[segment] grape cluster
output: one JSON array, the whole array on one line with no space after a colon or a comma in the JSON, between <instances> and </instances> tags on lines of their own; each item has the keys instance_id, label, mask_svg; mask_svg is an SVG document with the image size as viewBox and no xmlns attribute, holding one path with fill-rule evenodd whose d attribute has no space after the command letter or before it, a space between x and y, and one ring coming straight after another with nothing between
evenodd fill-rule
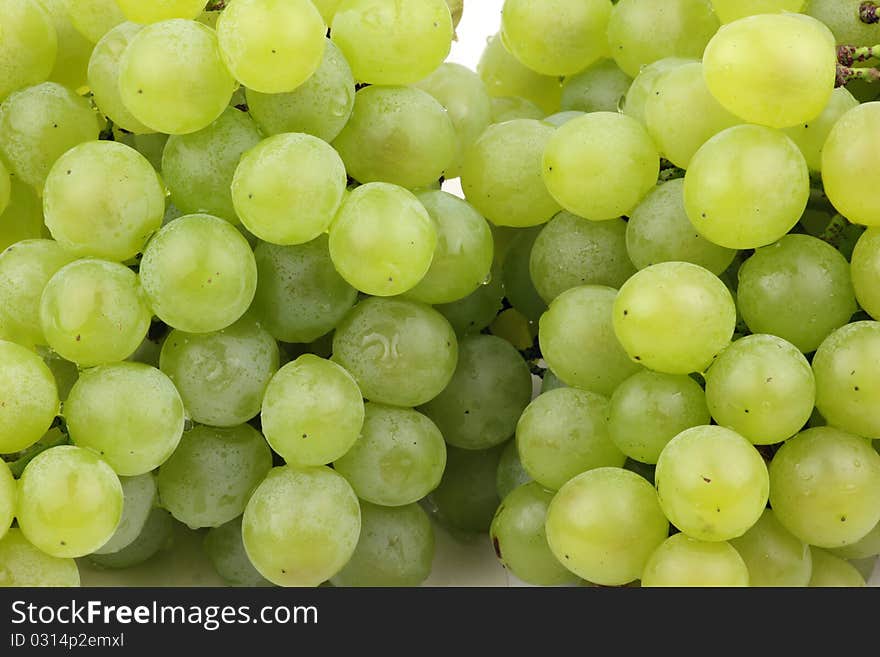
<instances>
[{"instance_id":1,"label":"grape cluster","mask_svg":"<svg viewBox=\"0 0 880 657\"><path fill-rule=\"evenodd\" d=\"M482 534L504 566L528 583L665 586L860 586L880 551L880 256L880 108L876 8L855 0L505 0L500 33L488 41L476 72L446 60L464 4L457 0L0 0L0 586L76 586L79 561L110 570L134 566L170 549L185 531L200 535L205 556L224 580L237 586L411 586L429 578L437 523L455 535Z\"/></svg>"}]
</instances>

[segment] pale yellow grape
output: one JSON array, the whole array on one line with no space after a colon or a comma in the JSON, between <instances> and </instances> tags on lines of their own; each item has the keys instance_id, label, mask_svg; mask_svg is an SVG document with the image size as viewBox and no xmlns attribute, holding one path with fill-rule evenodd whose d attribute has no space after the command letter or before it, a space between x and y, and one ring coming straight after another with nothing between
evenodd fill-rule
<instances>
[{"instance_id":1,"label":"pale yellow grape","mask_svg":"<svg viewBox=\"0 0 880 657\"><path fill-rule=\"evenodd\" d=\"M704 371L712 361L731 341L736 322L736 310L732 296L723 282L706 269L689 263L671 262L654 265L638 272L622 287L614 303L613 316L615 335L632 359L650 369L673 374L685 374Z\"/></svg>"},{"instance_id":2,"label":"pale yellow grape","mask_svg":"<svg viewBox=\"0 0 880 657\"><path fill-rule=\"evenodd\" d=\"M75 28L92 43L98 43L110 30L126 21L125 16L115 0L65 0L69 15Z\"/></svg>"},{"instance_id":3,"label":"pale yellow grape","mask_svg":"<svg viewBox=\"0 0 880 657\"><path fill-rule=\"evenodd\" d=\"M94 141L82 144L68 151L54 164L47 177L43 198L45 221L54 238L72 253L81 256L91 256L119 262L127 260L141 252L149 237L161 227L165 208L164 188L157 174L146 158L130 147L111 141Z\"/></svg>"},{"instance_id":4,"label":"pale yellow grape","mask_svg":"<svg viewBox=\"0 0 880 657\"><path fill-rule=\"evenodd\" d=\"M698 62L677 67L661 75L656 82L653 95L648 96L644 109L646 126L661 153L676 166L687 169L692 157L704 143L717 133L742 122L721 106L709 92L704 80L702 64Z\"/></svg>"},{"instance_id":5,"label":"pale yellow grape","mask_svg":"<svg viewBox=\"0 0 880 657\"><path fill-rule=\"evenodd\" d=\"M41 452L26 467L19 481L19 500L17 519L23 534L34 546L54 557L65 558L85 556L99 548L113 535L122 515L123 493L120 481L109 465L90 450L71 445L63 445Z\"/></svg>"},{"instance_id":6,"label":"pale yellow grape","mask_svg":"<svg viewBox=\"0 0 880 657\"><path fill-rule=\"evenodd\" d=\"M273 377L266 389L262 405L261 418L263 432L272 448L288 462L304 466L325 465L343 456L352 447L359 436L364 420L364 405L360 389L351 374L339 365L311 354L305 354L282 368Z\"/></svg>"},{"instance_id":7,"label":"pale yellow grape","mask_svg":"<svg viewBox=\"0 0 880 657\"><path fill-rule=\"evenodd\" d=\"M128 20L138 23L151 23L175 18L194 19L200 14L205 7L205 0L150 0L150 2L143 2L139 0L115 0Z\"/></svg>"},{"instance_id":8,"label":"pale yellow grape","mask_svg":"<svg viewBox=\"0 0 880 657\"><path fill-rule=\"evenodd\" d=\"M246 87L262 93L280 93L293 91L307 80L321 64L325 47L327 27L322 16L310 0L234 0L220 15L216 28L222 55L233 76Z\"/></svg>"},{"instance_id":9,"label":"pale yellow grape","mask_svg":"<svg viewBox=\"0 0 880 657\"><path fill-rule=\"evenodd\" d=\"M74 26L67 11L66 0L37 0L49 14L55 27L57 38L57 54L54 67L49 75L48 79L59 83L76 90L86 85L88 63L94 44L83 36Z\"/></svg>"},{"instance_id":10,"label":"pale yellow grape","mask_svg":"<svg viewBox=\"0 0 880 657\"><path fill-rule=\"evenodd\" d=\"M651 554L667 538L669 525L660 507L656 492L643 477L621 468L598 468L581 474L567 482L552 500L547 511L546 532L551 551L564 566L579 576L593 583L608 586L619 586L640 578Z\"/></svg>"},{"instance_id":11,"label":"pale yellow grape","mask_svg":"<svg viewBox=\"0 0 880 657\"><path fill-rule=\"evenodd\" d=\"M236 211L244 226L252 233L266 242L283 245L301 244L312 240L327 231L341 205L347 182L345 166L337 153L324 141L311 135L287 133L267 138L243 154L232 179L232 200Z\"/></svg>"},{"instance_id":12,"label":"pale yellow grape","mask_svg":"<svg viewBox=\"0 0 880 657\"><path fill-rule=\"evenodd\" d=\"M132 38L120 61L119 88L123 104L136 119L155 131L171 134L184 134L197 131L209 125L226 109L236 84L221 57L216 35L213 30L195 21L176 19L148 25Z\"/></svg>"},{"instance_id":13,"label":"pale yellow grape","mask_svg":"<svg viewBox=\"0 0 880 657\"><path fill-rule=\"evenodd\" d=\"M607 112L594 112L570 121L556 130L547 143L542 162L543 180L553 198L568 211L590 220L601 221L615 218L631 211L656 183L659 171L659 156L653 141L641 124L626 115Z\"/></svg>"},{"instance_id":14,"label":"pale yellow grape","mask_svg":"<svg viewBox=\"0 0 880 657\"><path fill-rule=\"evenodd\" d=\"M343 0L336 12L332 21L331 38L340 48L351 65L356 79L370 84L389 85L409 84L423 78L443 62L450 50L453 36L452 16L445 0Z\"/></svg>"},{"instance_id":15,"label":"pale yellow grape","mask_svg":"<svg viewBox=\"0 0 880 657\"><path fill-rule=\"evenodd\" d=\"M55 64L58 43L57 34L50 15L36 0L0 0L0 87L0 101L17 89L42 82L48 78Z\"/></svg>"},{"instance_id":16,"label":"pale yellow grape","mask_svg":"<svg viewBox=\"0 0 880 657\"><path fill-rule=\"evenodd\" d=\"M340 571L354 552L360 533L360 510L357 498L344 478L326 466L299 469L287 466L274 468L256 489L245 510L242 523L242 535L248 556L258 571L267 579L280 586L317 586Z\"/></svg>"},{"instance_id":17,"label":"pale yellow grape","mask_svg":"<svg viewBox=\"0 0 880 657\"><path fill-rule=\"evenodd\" d=\"M748 567L750 586L757 587L775 586L802 587L808 584L812 571L812 561L810 547L792 534L780 523L772 510L767 508L759 519L743 536L731 539L730 543L738 552Z\"/></svg>"},{"instance_id":18,"label":"pale yellow grape","mask_svg":"<svg viewBox=\"0 0 880 657\"><path fill-rule=\"evenodd\" d=\"M0 106L0 151L14 174L23 182L33 186L40 195L46 178L54 162L69 149L81 143L97 139L100 131L98 115L94 112L86 99L75 94L72 90L52 82L46 82L12 93Z\"/></svg>"},{"instance_id":19,"label":"pale yellow grape","mask_svg":"<svg viewBox=\"0 0 880 657\"><path fill-rule=\"evenodd\" d=\"M880 183L880 174L872 164L880 144L880 102L870 102L851 109L838 120L829 134L822 152L822 175L824 190L837 211L852 222L872 226L880 226L880 201L874 191Z\"/></svg>"},{"instance_id":20,"label":"pale yellow grape","mask_svg":"<svg viewBox=\"0 0 880 657\"><path fill-rule=\"evenodd\" d=\"M140 264L141 283L149 298L155 314L172 327L192 333L203 333L222 329L232 324L242 316L251 304L256 290L257 269L253 253L247 241L236 228L224 220L208 215L197 214L179 218L166 225L148 244Z\"/></svg>"},{"instance_id":21,"label":"pale yellow grape","mask_svg":"<svg viewBox=\"0 0 880 657\"><path fill-rule=\"evenodd\" d=\"M808 583L808 587L862 587L866 586L864 579L857 569L845 560L819 548L810 547L813 566L812 575Z\"/></svg>"},{"instance_id":22,"label":"pale yellow grape","mask_svg":"<svg viewBox=\"0 0 880 657\"><path fill-rule=\"evenodd\" d=\"M146 297L141 288L136 274L123 265L95 259L83 259L62 267L49 280L42 294L40 306L40 326L49 346L62 357L84 367L124 360L134 353L146 336L152 316Z\"/></svg>"},{"instance_id":23,"label":"pale yellow grape","mask_svg":"<svg viewBox=\"0 0 880 657\"><path fill-rule=\"evenodd\" d=\"M698 60L674 57L666 57L643 67L633 80L622 103L622 112L644 124L646 120L644 110L645 105L652 94L659 79L664 73L684 64L694 63Z\"/></svg>"},{"instance_id":24,"label":"pale yellow grape","mask_svg":"<svg viewBox=\"0 0 880 657\"><path fill-rule=\"evenodd\" d=\"M705 143L692 159L685 177L684 190L685 207L692 224L703 237L720 246L735 249L757 248L779 240L796 224L806 207L810 193L809 171L803 155L795 143L782 132L756 125L741 125L724 130Z\"/></svg>"},{"instance_id":25,"label":"pale yellow grape","mask_svg":"<svg viewBox=\"0 0 880 657\"><path fill-rule=\"evenodd\" d=\"M13 521L15 515L17 499L17 484L6 462L0 461L0 540L7 533Z\"/></svg>"},{"instance_id":26,"label":"pale yellow grape","mask_svg":"<svg viewBox=\"0 0 880 657\"><path fill-rule=\"evenodd\" d=\"M880 272L880 228L869 228L859 239L852 254L851 265L851 275L854 289L860 306L875 319L880 317L880 290L875 283Z\"/></svg>"},{"instance_id":27,"label":"pale yellow grape","mask_svg":"<svg viewBox=\"0 0 880 657\"><path fill-rule=\"evenodd\" d=\"M395 296L415 287L427 272L432 262L437 240L437 229L428 212L413 194L401 187L385 183L370 183L359 187L347 195L330 230L329 248L333 264L345 280L360 291L376 296Z\"/></svg>"},{"instance_id":28,"label":"pale yellow grape","mask_svg":"<svg viewBox=\"0 0 880 657\"><path fill-rule=\"evenodd\" d=\"M820 115L827 104L835 85L837 58L834 36L824 24L807 16L780 13L751 16L724 25L707 45L703 57L704 75L709 89L722 106L745 121L777 128L785 128L809 121Z\"/></svg>"},{"instance_id":29,"label":"pale yellow grape","mask_svg":"<svg viewBox=\"0 0 880 657\"><path fill-rule=\"evenodd\" d=\"M723 541L715 542L700 541L681 533L670 537L653 553L645 567L641 582L642 587L749 587L749 571L742 558L731 544Z\"/></svg>"},{"instance_id":30,"label":"pale yellow grape","mask_svg":"<svg viewBox=\"0 0 880 657\"><path fill-rule=\"evenodd\" d=\"M699 426L685 430L669 442L660 454L655 474L655 479L661 506L670 522L691 537L708 541L723 541L743 535L758 519L766 506L769 493L769 476L763 458L748 440L731 430L717 426Z\"/></svg>"},{"instance_id":31,"label":"pale yellow grape","mask_svg":"<svg viewBox=\"0 0 880 657\"><path fill-rule=\"evenodd\" d=\"M490 96L495 97L522 97L532 101L543 109L545 113L550 114L559 111L562 88L559 76L543 76L522 65L504 46L500 35L495 35L489 39L477 67L477 72L485 83Z\"/></svg>"},{"instance_id":32,"label":"pale yellow grape","mask_svg":"<svg viewBox=\"0 0 880 657\"><path fill-rule=\"evenodd\" d=\"M502 12L502 38L507 49L529 68L542 74L563 76L577 73L591 64L604 54L606 47L606 31L612 8L611 0L506 0Z\"/></svg>"},{"instance_id":33,"label":"pale yellow grape","mask_svg":"<svg viewBox=\"0 0 880 657\"><path fill-rule=\"evenodd\" d=\"M80 587L80 577L77 565L74 559L53 557L38 549L27 540L20 529L12 528L0 540L0 588L11 587Z\"/></svg>"},{"instance_id":34,"label":"pale yellow grape","mask_svg":"<svg viewBox=\"0 0 880 657\"><path fill-rule=\"evenodd\" d=\"M144 27L130 22L124 22L106 33L94 47L88 65L88 84L91 90L95 104L116 125L130 132L141 134L149 133L154 131L135 118L123 103L119 86L119 79L121 59L129 43Z\"/></svg>"},{"instance_id":35,"label":"pale yellow grape","mask_svg":"<svg viewBox=\"0 0 880 657\"><path fill-rule=\"evenodd\" d=\"M714 11L722 23L728 23L750 15L784 12L800 12L804 7L806 0L711 0Z\"/></svg>"},{"instance_id":36,"label":"pale yellow grape","mask_svg":"<svg viewBox=\"0 0 880 657\"><path fill-rule=\"evenodd\" d=\"M835 89L822 113L813 119L790 128L785 128L785 133L797 144L804 156L811 171L817 172L822 171L822 159L823 149L831 131L843 115L859 105L859 101L843 86Z\"/></svg>"},{"instance_id":37,"label":"pale yellow grape","mask_svg":"<svg viewBox=\"0 0 880 657\"><path fill-rule=\"evenodd\" d=\"M466 152L461 175L461 183L466 199L485 217L497 226L526 227L544 224L562 209L548 191L541 174L541 159L554 133L553 127L537 120L520 119L490 126Z\"/></svg>"},{"instance_id":38,"label":"pale yellow grape","mask_svg":"<svg viewBox=\"0 0 880 657\"><path fill-rule=\"evenodd\" d=\"M631 77L635 77L642 67L667 57L700 58L706 45L718 29L719 23L713 11L709 0L620 0L615 6L610 18L608 28L608 38L611 54L620 67Z\"/></svg>"},{"instance_id":39,"label":"pale yellow grape","mask_svg":"<svg viewBox=\"0 0 880 657\"><path fill-rule=\"evenodd\" d=\"M37 442L49 428L59 410L58 391L51 371L37 354L17 344L0 340L0 396L5 402L0 408L0 453L11 454L24 449Z\"/></svg>"}]
</instances>

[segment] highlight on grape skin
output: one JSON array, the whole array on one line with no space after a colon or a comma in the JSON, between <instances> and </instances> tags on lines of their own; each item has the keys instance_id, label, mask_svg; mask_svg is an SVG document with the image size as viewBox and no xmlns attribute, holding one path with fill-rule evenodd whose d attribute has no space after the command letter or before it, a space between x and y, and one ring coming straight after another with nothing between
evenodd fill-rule
<instances>
[{"instance_id":1,"label":"highlight on grape skin","mask_svg":"<svg viewBox=\"0 0 880 657\"><path fill-rule=\"evenodd\" d=\"M403 587L431 585L858 587L880 582L880 196L880 35L877 3L846 0L0 0L0 587L205 583L249 587Z\"/></svg>"}]
</instances>

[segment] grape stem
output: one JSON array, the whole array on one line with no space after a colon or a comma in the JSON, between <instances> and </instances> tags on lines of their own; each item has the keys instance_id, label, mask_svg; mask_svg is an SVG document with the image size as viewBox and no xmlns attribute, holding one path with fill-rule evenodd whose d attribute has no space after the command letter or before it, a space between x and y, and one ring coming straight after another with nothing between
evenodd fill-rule
<instances>
[{"instance_id":1,"label":"grape stem","mask_svg":"<svg viewBox=\"0 0 880 657\"><path fill-rule=\"evenodd\" d=\"M837 55L839 64L843 66L850 67L856 62L863 62L880 55L880 45L860 47L848 45L842 45L837 47Z\"/></svg>"},{"instance_id":2,"label":"grape stem","mask_svg":"<svg viewBox=\"0 0 880 657\"><path fill-rule=\"evenodd\" d=\"M828 225L819 237L822 240L836 248L843 236L845 231L850 224L848 220L839 214L835 214Z\"/></svg>"},{"instance_id":3,"label":"grape stem","mask_svg":"<svg viewBox=\"0 0 880 657\"><path fill-rule=\"evenodd\" d=\"M880 68L864 67L855 68L843 65L838 65L837 69L836 82L837 87L843 86L854 80L862 80L866 82L875 82L880 80Z\"/></svg>"},{"instance_id":4,"label":"grape stem","mask_svg":"<svg viewBox=\"0 0 880 657\"><path fill-rule=\"evenodd\" d=\"M205 11L222 11L226 6L226 0L212 0L208 2Z\"/></svg>"},{"instance_id":5,"label":"grape stem","mask_svg":"<svg viewBox=\"0 0 880 657\"><path fill-rule=\"evenodd\" d=\"M871 1L864 1L859 7L859 17L861 21L867 24L875 24L880 22L880 13L878 13L878 5Z\"/></svg>"}]
</instances>

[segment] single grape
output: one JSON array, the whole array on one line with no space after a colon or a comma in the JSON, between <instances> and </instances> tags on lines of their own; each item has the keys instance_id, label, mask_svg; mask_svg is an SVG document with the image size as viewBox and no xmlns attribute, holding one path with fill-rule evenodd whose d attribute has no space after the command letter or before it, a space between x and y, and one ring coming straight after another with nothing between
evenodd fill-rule
<instances>
[{"instance_id":1,"label":"single grape","mask_svg":"<svg viewBox=\"0 0 880 657\"><path fill-rule=\"evenodd\" d=\"M526 67L508 52L499 33L489 39L477 67L477 71L487 87L490 97L521 97L532 101L548 114L558 111L560 107L561 85L559 77L542 75Z\"/></svg>"},{"instance_id":2,"label":"single grape","mask_svg":"<svg viewBox=\"0 0 880 657\"><path fill-rule=\"evenodd\" d=\"M95 105L116 125L130 132L141 134L154 132L134 117L124 105L119 87L119 79L121 59L130 42L141 30L143 26L135 23L123 22L107 32L95 45L88 63L87 77L88 85L92 92Z\"/></svg>"},{"instance_id":3,"label":"single grape","mask_svg":"<svg viewBox=\"0 0 880 657\"><path fill-rule=\"evenodd\" d=\"M645 587L745 587L750 585L749 570L742 558L731 544L723 541L710 542L698 540L683 534L677 534L668 538L651 556L645 567L641 585Z\"/></svg>"},{"instance_id":4,"label":"single grape","mask_svg":"<svg viewBox=\"0 0 880 657\"><path fill-rule=\"evenodd\" d=\"M806 0L711 0L714 11L722 23L729 23L738 19L751 15L781 12L800 12L804 7Z\"/></svg>"},{"instance_id":5,"label":"single grape","mask_svg":"<svg viewBox=\"0 0 880 657\"><path fill-rule=\"evenodd\" d=\"M561 110L568 111L594 112L599 111L617 112L633 80L620 69L612 59L601 59L573 75L565 78L562 91Z\"/></svg>"},{"instance_id":6,"label":"single grape","mask_svg":"<svg viewBox=\"0 0 880 657\"><path fill-rule=\"evenodd\" d=\"M12 528L0 540L0 588L11 587L80 587L80 576L75 559L50 556L30 543L20 529Z\"/></svg>"},{"instance_id":7,"label":"single grape","mask_svg":"<svg viewBox=\"0 0 880 657\"><path fill-rule=\"evenodd\" d=\"M519 456L515 440L509 440L501 453L496 473L496 488L499 498L503 498L520 486L533 481L531 475L525 470Z\"/></svg>"},{"instance_id":8,"label":"single grape","mask_svg":"<svg viewBox=\"0 0 880 657\"><path fill-rule=\"evenodd\" d=\"M745 562L749 572L749 585L755 587L803 587L808 585L812 571L812 563L810 547L792 534L780 523L772 510L767 508L757 522L742 536L731 539L730 543L737 551Z\"/></svg>"},{"instance_id":9,"label":"single grape","mask_svg":"<svg viewBox=\"0 0 880 657\"><path fill-rule=\"evenodd\" d=\"M541 225L529 228L516 229L503 260L501 276L504 290L504 296L511 305L530 321L534 322L538 321L547 309L547 305L536 289L531 274L531 253L535 242L542 231Z\"/></svg>"},{"instance_id":10,"label":"single grape","mask_svg":"<svg viewBox=\"0 0 880 657\"><path fill-rule=\"evenodd\" d=\"M93 554L111 554L124 549L133 543L143 531L152 510L158 501L156 479L152 473L145 473L134 477L120 477L123 494L123 505L121 519L112 537L100 548Z\"/></svg>"},{"instance_id":11,"label":"single grape","mask_svg":"<svg viewBox=\"0 0 880 657\"><path fill-rule=\"evenodd\" d=\"M479 533L485 536L500 502L492 475L497 471L502 448L499 446L485 450L465 450L450 446L447 450L446 466L439 485L426 499L440 523L457 531L469 534Z\"/></svg>"},{"instance_id":12,"label":"single grape","mask_svg":"<svg viewBox=\"0 0 880 657\"><path fill-rule=\"evenodd\" d=\"M205 3L201 0L153 0L149 3L145 4L136 0L115 0L129 21L143 24L167 20L176 18L195 19L205 7Z\"/></svg>"},{"instance_id":13,"label":"single grape","mask_svg":"<svg viewBox=\"0 0 880 657\"><path fill-rule=\"evenodd\" d=\"M819 172L823 170L822 163L823 149L830 133L842 116L860 104L844 86L835 89L822 113L813 119L784 130L801 150L811 171ZM834 174L834 165L832 164L829 173ZM857 142L848 146L852 147L861 145ZM848 162L847 167L853 166Z\"/></svg>"},{"instance_id":14,"label":"single grape","mask_svg":"<svg viewBox=\"0 0 880 657\"><path fill-rule=\"evenodd\" d=\"M872 228L863 233L859 239L852 254L851 267L852 282L859 305L870 315L875 318L880 316L880 297L873 283L880 268L880 229Z\"/></svg>"},{"instance_id":15,"label":"single grape","mask_svg":"<svg viewBox=\"0 0 880 657\"><path fill-rule=\"evenodd\" d=\"M99 554L95 553L88 555L88 561L103 569L126 569L143 563L164 549L171 548L174 540L175 522L170 514L165 510L159 507L153 507L142 530L135 540L127 546L116 552L105 554Z\"/></svg>"},{"instance_id":16,"label":"single grape","mask_svg":"<svg viewBox=\"0 0 880 657\"><path fill-rule=\"evenodd\" d=\"M60 406L55 381L51 371L37 354L17 344L0 340L0 397L4 402L0 407L0 454L11 454L27 448L39 440L52 424Z\"/></svg>"},{"instance_id":17,"label":"single grape","mask_svg":"<svg viewBox=\"0 0 880 657\"><path fill-rule=\"evenodd\" d=\"M860 21L859 10L865 0L810 0L803 9L805 13L819 20L831 29L839 44L859 45L865 43L873 43L877 36L876 25Z\"/></svg>"},{"instance_id":18,"label":"single grape","mask_svg":"<svg viewBox=\"0 0 880 657\"><path fill-rule=\"evenodd\" d=\"M42 82L48 78L55 64L58 45L58 37L50 15L36 0L1 0L0 5L0 32L4 36L0 45L0 101L15 90Z\"/></svg>"},{"instance_id":19,"label":"single grape","mask_svg":"<svg viewBox=\"0 0 880 657\"><path fill-rule=\"evenodd\" d=\"M245 510L242 522L242 534L247 555L260 574L275 584L283 586L316 586L337 574L350 559L357 545L361 524L361 516L358 501L351 487L342 476L325 466L301 469L287 466L273 468L254 492Z\"/></svg>"},{"instance_id":20,"label":"single grape","mask_svg":"<svg viewBox=\"0 0 880 657\"><path fill-rule=\"evenodd\" d=\"M676 57L665 57L642 67L632 82L623 101L621 111L642 123L646 124L645 107L648 100L654 93L657 82L664 73L684 64L693 63L698 60Z\"/></svg>"},{"instance_id":21,"label":"single grape","mask_svg":"<svg viewBox=\"0 0 880 657\"><path fill-rule=\"evenodd\" d=\"M75 28L92 43L97 43L111 30L125 21L126 17L115 0L65 0L70 18Z\"/></svg>"},{"instance_id":22,"label":"single grape","mask_svg":"<svg viewBox=\"0 0 880 657\"><path fill-rule=\"evenodd\" d=\"M206 533L203 545L206 553L217 573L230 585L240 587L266 587L272 584L262 577L252 564L246 553L242 538L242 521L240 517L218 527L212 528Z\"/></svg>"},{"instance_id":23,"label":"single grape","mask_svg":"<svg viewBox=\"0 0 880 657\"><path fill-rule=\"evenodd\" d=\"M844 560L826 551L815 547L810 547L813 563L813 570L808 587L862 587L866 586L865 580L856 568Z\"/></svg>"},{"instance_id":24,"label":"single grape","mask_svg":"<svg viewBox=\"0 0 880 657\"><path fill-rule=\"evenodd\" d=\"M870 191L878 180L871 166L871 159L876 151L876 129L880 124L880 102L873 102L854 107L841 116L829 133L822 152L821 168L824 190L836 210L852 222L871 226L880 225L880 207Z\"/></svg>"},{"instance_id":25,"label":"single grape","mask_svg":"<svg viewBox=\"0 0 880 657\"><path fill-rule=\"evenodd\" d=\"M551 551L564 566L579 576L593 583L608 586L618 586L639 579L651 554L667 538L669 525L661 509L656 492L646 480L637 474L618 468L599 468L582 473L565 484L552 500L547 511L546 532Z\"/></svg>"}]
</instances>

